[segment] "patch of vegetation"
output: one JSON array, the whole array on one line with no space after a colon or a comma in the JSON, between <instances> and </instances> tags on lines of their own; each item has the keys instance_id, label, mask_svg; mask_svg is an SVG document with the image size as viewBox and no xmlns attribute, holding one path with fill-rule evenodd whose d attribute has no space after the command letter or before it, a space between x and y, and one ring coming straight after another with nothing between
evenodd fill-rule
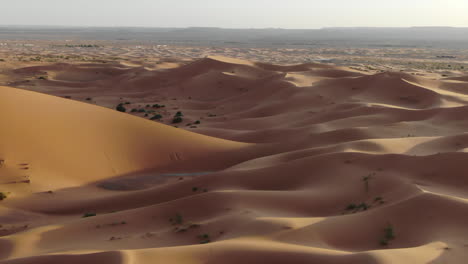
<instances>
[{"instance_id":1,"label":"patch of vegetation","mask_svg":"<svg viewBox=\"0 0 468 264\"><path fill-rule=\"evenodd\" d=\"M183 224L184 220L181 214L177 213L176 214L176 215L168 220L174 225L179 225Z\"/></svg>"},{"instance_id":2,"label":"patch of vegetation","mask_svg":"<svg viewBox=\"0 0 468 264\"><path fill-rule=\"evenodd\" d=\"M197 125L201 124L202 123L198 120L193 123Z\"/></svg>"},{"instance_id":3,"label":"patch of vegetation","mask_svg":"<svg viewBox=\"0 0 468 264\"><path fill-rule=\"evenodd\" d=\"M124 107L122 103L118 105L117 104L116 110L120 112L126 112L126 108Z\"/></svg>"},{"instance_id":4,"label":"patch of vegetation","mask_svg":"<svg viewBox=\"0 0 468 264\"><path fill-rule=\"evenodd\" d=\"M395 235L393 226L390 223L384 230L384 236L380 241L380 245L385 246L389 245L389 243L390 241L395 239Z\"/></svg>"},{"instance_id":5,"label":"patch of vegetation","mask_svg":"<svg viewBox=\"0 0 468 264\"><path fill-rule=\"evenodd\" d=\"M158 108L156 109L167 107L165 105L155 104L152 105L153 108Z\"/></svg>"},{"instance_id":6,"label":"patch of vegetation","mask_svg":"<svg viewBox=\"0 0 468 264\"><path fill-rule=\"evenodd\" d=\"M373 173L371 174L370 174L366 176L363 177L362 180L364 183L365 188L366 192L367 193L368 193L370 188L369 183L369 182L373 177L375 174Z\"/></svg>"},{"instance_id":7,"label":"patch of vegetation","mask_svg":"<svg viewBox=\"0 0 468 264\"><path fill-rule=\"evenodd\" d=\"M211 240L209 234L202 234L198 236L199 240L200 240L200 244L206 244L211 242Z\"/></svg>"},{"instance_id":8,"label":"patch of vegetation","mask_svg":"<svg viewBox=\"0 0 468 264\"><path fill-rule=\"evenodd\" d=\"M183 121L182 117L178 116L177 116L173 118L172 123L174 124L183 122Z\"/></svg>"},{"instance_id":9,"label":"patch of vegetation","mask_svg":"<svg viewBox=\"0 0 468 264\"><path fill-rule=\"evenodd\" d=\"M364 211L368 210L371 206L364 202L363 202L359 204L352 203L348 205L345 209L347 211L353 211L353 213L359 212L360 211Z\"/></svg>"},{"instance_id":10,"label":"patch of vegetation","mask_svg":"<svg viewBox=\"0 0 468 264\"><path fill-rule=\"evenodd\" d=\"M83 218L92 217L96 216L98 214L91 212L87 212L89 213L85 213L83 216Z\"/></svg>"},{"instance_id":11,"label":"patch of vegetation","mask_svg":"<svg viewBox=\"0 0 468 264\"><path fill-rule=\"evenodd\" d=\"M7 195L5 193L1 192L0 193L0 201L3 200L7 198Z\"/></svg>"},{"instance_id":12,"label":"patch of vegetation","mask_svg":"<svg viewBox=\"0 0 468 264\"><path fill-rule=\"evenodd\" d=\"M192 192L197 192L199 188L197 187L193 187L192 190Z\"/></svg>"},{"instance_id":13,"label":"patch of vegetation","mask_svg":"<svg viewBox=\"0 0 468 264\"><path fill-rule=\"evenodd\" d=\"M36 79L43 80L47 80L47 77L43 76L41 76Z\"/></svg>"},{"instance_id":14,"label":"patch of vegetation","mask_svg":"<svg viewBox=\"0 0 468 264\"><path fill-rule=\"evenodd\" d=\"M74 47L89 48L96 48L100 46L93 44L86 44L72 45L68 44L64 46L67 47Z\"/></svg>"},{"instance_id":15,"label":"patch of vegetation","mask_svg":"<svg viewBox=\"0 0 468 264\"><path fill-rule=\"evenodd\" d=\"M131 112L133 113L138 112L138 109L132 109Z\"/></svg>"},{"instance_id":16,"label":"patch of vegetation","mask_svg":"<svg viewBox=\"0 0 468 264\"><path fill-rule=\"evenodd\" d=\"M159 114L154 115L152 118L151 116L151 120L159 120L163 118L163 116Z\"/></svg>"},{"instance_id":17,"label":"patch of vegetation","mask_svg":"<svg viewBox=\"0 0 468 264\"><path fill-rule=\"evenodd\" d=\"M374 199L374 203L378 203L383 204L385 203L384 199L381 197L377 197Z\"/></svg>"},{"instance_id":18,"label":"patch of vegetation","mask_svg":"<svg viewBox=\"0 0 468 264\"><path fill-rule=\"evenodd\" d=\"M178 233L186 232L190 229L192 229L200 227L200 225L198 224L193 223L184 221L184 220L181 214L177 213L176 214L174 217L169 218L169 220L172 224L176 226L174 229L175 232Z\"/></svg>"},{"instance_id":19,"label":"patch of vegetation","mask_svg":"<svg viewBox=\"0 0 468 264\"><path fill-rule=\"evenodd\" d=\"M146 111L146 110L142 108L143 109L138 109L138 113L145 113Z\"/></svg>"},{"instance_id":20,"label":"patch of vegetation","mask_svg":"<svg viewBox=\"0 0 468 264\"><path fill-rule=\"evenodd\" d=\"M85 99L87 101L91 101L92 99L93 98L89 97Z\"/></svg>"}]
</instances>

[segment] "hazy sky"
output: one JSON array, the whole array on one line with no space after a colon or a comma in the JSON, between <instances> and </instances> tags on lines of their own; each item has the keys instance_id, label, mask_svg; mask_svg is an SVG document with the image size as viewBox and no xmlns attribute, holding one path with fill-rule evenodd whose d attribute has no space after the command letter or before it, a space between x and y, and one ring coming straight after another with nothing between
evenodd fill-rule
<instances>
[{"instance_id":1,"label":"hazy sky","mask_svg":"<svg viewBox=\"0 0 468 264\"><path fill-rule=\"evenodd\" d=\"M137 26L160 27L196 27L200 26L238 28L305 28L370 26L375 27L442 26L468 27L468 0L316 0L133 0L0 0L0 4L2 11L0 17L0 25L64 25L87 26Z\"/></svg>"}]
</instances>

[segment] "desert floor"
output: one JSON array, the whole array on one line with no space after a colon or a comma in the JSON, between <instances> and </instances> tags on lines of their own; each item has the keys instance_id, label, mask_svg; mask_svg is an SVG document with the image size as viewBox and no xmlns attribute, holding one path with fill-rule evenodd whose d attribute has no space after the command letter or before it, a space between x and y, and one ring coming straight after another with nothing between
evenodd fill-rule
<instances>
[{"instance_id":1,"label":"desert floor","mask_svg":"<svg viewBox=\"0 0 468 264\"><path fill-rule=\"evenodd\" d=\"M462 68L433 71L419 68L410 71L370 67L351 67L311 63L291 65L255 62L232 53L198 59L140 59L144 54L129 52L122 61L111 53L97 54L91 60L81 59L96 51L87 49L78 55L56 54L52 57L26 60L5 52L0 68L0 157L0 263L69 263L147 264L152 263L322 263L362 264L425 263L465 263L468 255L468 75Z\"/></svg>"}]
</instances>

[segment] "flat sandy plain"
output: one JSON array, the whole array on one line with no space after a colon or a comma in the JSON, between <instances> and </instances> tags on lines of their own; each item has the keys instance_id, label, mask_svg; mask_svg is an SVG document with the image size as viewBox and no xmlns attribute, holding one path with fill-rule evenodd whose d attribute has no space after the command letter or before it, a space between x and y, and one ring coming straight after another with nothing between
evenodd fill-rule
<instances>
[{"instance_id":1,"label":"flat sandy plain","mask_svg":"<svg viewBox=\"0 0 468 264\"><path fill-rule=\"evenodd\" d=\"M315 50L270 48L194 47L105 42L27 41L5 41L0 46L0 192L0 263L16 264L37 263L109 263L113 264L148 263L340 263L344 264L445 263L465 263L468 256L468 80L466 52L458 50L455 58L440 58L448 52L419 49L335 49ZM125 113L114 110L119 104L126 109ZM313 61L333 62L321 65Z\"/></svg>"}]
</instances>

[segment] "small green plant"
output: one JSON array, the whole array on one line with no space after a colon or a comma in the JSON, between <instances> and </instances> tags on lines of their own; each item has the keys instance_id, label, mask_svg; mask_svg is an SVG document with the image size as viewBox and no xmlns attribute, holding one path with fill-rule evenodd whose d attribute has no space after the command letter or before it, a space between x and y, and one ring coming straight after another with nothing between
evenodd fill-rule
<instances>
[{"instance_id":1,"label":"small green plant","mask_svg":"<svg viewBox=\"0 0 468 264\"><path fill-rule=\"evenodd\" d=\"M199 188L197 187L193 187L192 190L193 192L197 192Z\"/></svg>"},{"instance_id":2,"label":"small green plant","mask_svg":"<svg viewBox=\"0 0 468 264\"><path fill-rule=\"evenodd\" d=\"M142 108L143 109L138 109L138 112L141 113L145 113L146 111L146 110Z\"/></svg>"},{"instance_id":3,"label":"small green plant","mask_svg":"<svg viewBox=\"0 0 468 264\"><path fill-rule=\"evenodd\" d=\"M389 225L384 229L384 236L380 241L380 245L385 246L387 246L388 245L390 241L395 239L395 235L393 226L391 224L387 224Z\"/></svg>"},{"instance_id":4,"label":"small green plant","mask_svg":"<svg viewBox=\"0 0 468 264\"><path fill-rule=\"evenodd\" d=\"M151 120L158 120L162 119L163 116L159 114L154 115L152 118L151 116Z\"/></svg>"},{"instance_id":5,"label":"small green plant","mask_svg":"<svg viewBox=\"0 0 468 264\"><path fill-rule=\"evenodd\" d=\"M362 210L364 211L370 208L370 206L366 203L364 202L360 204L357 206L357 208Z\"/></svg>"},{"instance_id":6,"label":"small green plant","mask_svg":"<svg viewBox=\"0 0 468 264\"><path fill-rule=\"evenodd\" d=\"M147 108L148 106L148 108L152 106L148 105L150 104L146 105Z\"/></svg>"},{"instance_id":7,"label":"small green plant","mask_svg":"<svg viewBox=\"0 0 468 264\"><path fill-rule=\"evenodd\" d=\"M7 195L5 193L1 192L0 193L0 201L3 200L7 198Z\"/></svg>"},{"instance_id":8,"label":"small green plant","mask_svg":"<svg viewBox=\"0 0 468 264\"><path fill-rule=\"evenodd\" d=\"M168 220L174 225L179 225L183 224L184 221L182 215L178 213L176 213L176 215Z\"/></svg>"},{"instance_id":9,"label":"small green plant","mask_svg":"<svg viewBox=\"0 0 468 264\"><path fill-rule=\"evenodd\" d=\"M131 112L133 113L138 112L138 109L132 109Z\"/></svg>"},{"instance_id":10,"label":"small green plant","mask_svg":"<svg viewBox=\"0 0 468 264\"><path fill-rule=\"evenodd\" d=\"M47 80L47 77L41 76L36 79L43 80Z\"/></svg>"},{"instance_id":11,"label":"small green plant","mask_svg":"<svg viewBox=\"0 0 468 264\"><path fill-rule=\"evenodd\" d=\"M85 213L83 216L83 218L92 217L96 216L97 214L96 213L88 212L89 213Z\"/></svg>"},{"instance_id":12,"label":"small green plant","mask_svg":"<svg viewBox=\"0 0 468 264\"><path fill-rule=\"evenodd\" d=\"M376 203L384 204L385 202L383 198L381 197L376 197L374 200L375 204Z\"/></svg>"},{"instance_id":13,"label":"small green plant","mask_svg":"<svg viewBox=\"0 0 468 264\"><path fill-rule=\"evenodd\" d=\"M201 124L202 123L198 120L193 123L197 125Z\"/></svg>"},{"instance_id":14,"label":"small green plant","mask_svg":"<svg viewBox=\"0 0 468 264\"><path fill-rule=\"evenodd\" d=\"M368 175L363 177L362 180L364 183L365 188L366 192L367 193L368 193L370 188L369 181L373 178L374 174L370 174Z\"/></svg>"},{"instance_id":15,"label":"small green plant","mask_svg":"<svg viewBox=\"0 0 468 264\"><path fill-rule=\"evenodd\" d=\"M86 98L86 101L91 101L92 99L93 98L90 97Z\"/></svg>"},{"instance_id":16,"label":"small green plant","mask_svg":"<svg viewBox=\"0 0 468 264\"><path fill-rule=\"evenodd\" d=\"M363 202L359 204L352 203L348 205L345 209L347 211L352 211L352 213L355 213L360 211L364 211L368 210L371 206L364 202Z\"/></svg>"},{"instance_id":17,"label":"small green plant","mask_svg":"<svg viewBox=\"0 0 468 264\"><path fill-rule=\"evenodd\" d=\"M126 108L124 107L122 103L118 105L117 104L116 110L120 112L126 112Z\"/></svg>"},{"instance_id":18,"label":"small green plant","mask_svg":"<svg viewBox=\"0 0 468 264\"><path fill-rule=\"evenodd\" d=\"M172 123L174 124L183 122L183 121L182 117L178 116L177 116L173 118Z\"/></svg>"},{"instance_id":19,"label":"small green plant","mask_svg":"<svg viewBox=\"0 0 468 264\"><path fill-rule=\"evenodd\" d=\"M183 117L183 115L181 111L178 111L175 115L175 117Z\"/></svg>"},{"instance_id":20,"label":"small green plant","mask_svg":"<svg viewBox=\"0 0 468 264\"><path fill-rule=\"evenodd\" d=\"M206 244L211 242L211 240L209 234L202 234L197 237L200 239L200 244Z\"/></svg>"}]
</instances>

